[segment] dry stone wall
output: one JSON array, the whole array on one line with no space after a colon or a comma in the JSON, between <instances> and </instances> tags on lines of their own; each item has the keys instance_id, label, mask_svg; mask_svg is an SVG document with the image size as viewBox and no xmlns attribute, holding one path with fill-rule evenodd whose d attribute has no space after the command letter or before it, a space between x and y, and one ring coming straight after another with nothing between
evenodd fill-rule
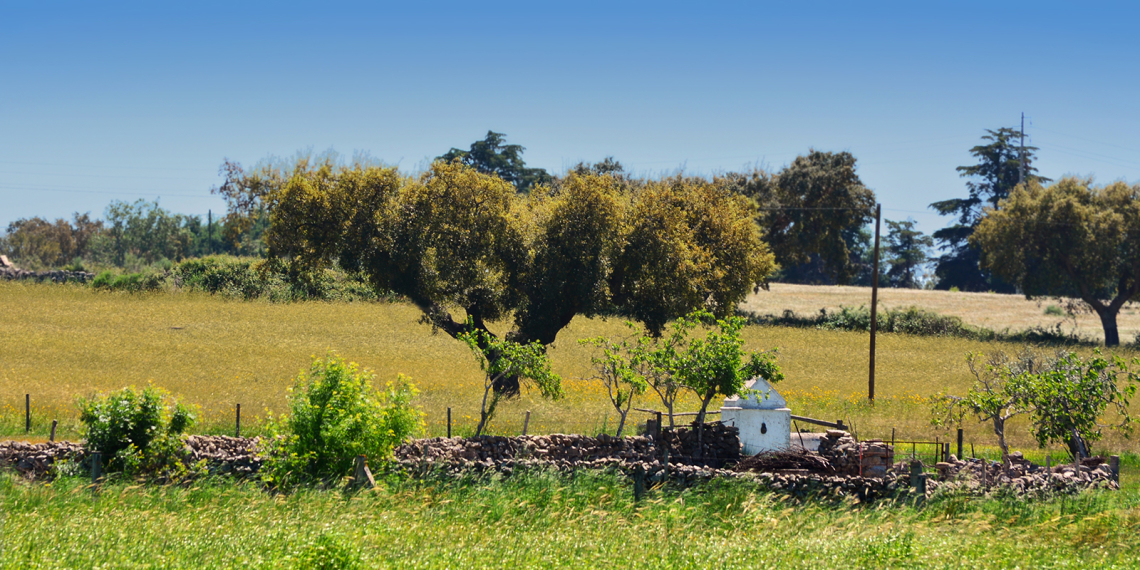
<instances>
[{"instance_id":1,"label":"dry stone wall","mask_svg":"<svg viewBox=\"0 0 1140 570\"><path fill-rule=\"evenodd\" d=\"M86 283L94 278L96 274L80 271L68 271L60 270L39 272L11 267L0 268L0 279L9 280L27 280L39 282L53 282L58 283L73 282Z\"/></svg>"}]
</instances>

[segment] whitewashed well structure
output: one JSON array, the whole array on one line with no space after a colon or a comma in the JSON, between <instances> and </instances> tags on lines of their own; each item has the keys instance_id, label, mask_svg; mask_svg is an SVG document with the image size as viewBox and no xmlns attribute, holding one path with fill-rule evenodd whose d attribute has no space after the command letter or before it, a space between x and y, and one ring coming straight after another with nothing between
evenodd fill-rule
<instances>
[{"instance_id":1,"label":"whitewashed well structure","mask_svg":"<svg viewBox=\"0 0 1140 570\"><path fill-rule=\"evenodd\" d=\"M748 391L747 397L733 396L725 399L721 412L721 417L724 424L737 427L742 446L742 455L749 456L764 451L780 450L790 447L791 423L791 414L785 399L764 379L758 378L746 382L745 386Z\"/></svg>"}]
</instances>

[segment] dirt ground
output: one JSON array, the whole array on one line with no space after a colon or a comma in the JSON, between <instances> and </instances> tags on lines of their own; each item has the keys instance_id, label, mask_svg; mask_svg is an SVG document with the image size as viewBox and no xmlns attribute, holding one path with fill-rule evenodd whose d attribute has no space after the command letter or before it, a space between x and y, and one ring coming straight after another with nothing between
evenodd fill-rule
<instances>
[{"instance_id":1,"label":"dirt ground","mask_svg":"<svg viewBox=\"0 0 1140 570\"><path fill-rule=\"evenodd\" d=\"M996 330L1022 330L1035 326L1052 327L1061 322L1064 331L1071 331L1075 325L1079 334L1104 341L1103 331L1099 318L1093 313L1080 314L1074 319L1064 316L1049 315L1044 312L1050 306L1063 307L1064 303L1052 298L1029 300L1020 295L881 288L879 292L880 307L902 308L912 305L942 314L958 316L968 323ZM870 304L871 291L869 287L797 285L773 283L769 290L750 295L740 308L762 315L780 315L789 310L798 315L805 316L817 314L821 309L836 310L841 306L856 307ZM1132 303L1123 308L1117 319L1122 343L1131 342L1140 332L1140 305Z\"/></svg>"}]
</instances>

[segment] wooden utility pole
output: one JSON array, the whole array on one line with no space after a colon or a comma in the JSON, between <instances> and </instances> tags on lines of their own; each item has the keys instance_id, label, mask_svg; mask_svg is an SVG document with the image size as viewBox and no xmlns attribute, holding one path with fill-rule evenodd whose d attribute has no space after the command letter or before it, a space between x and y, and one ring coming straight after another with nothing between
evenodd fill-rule
<instances>
[{"instance_id":1,"label":"wooden utility pole","mask_svg":"<svg viewBox=\"0 0 1140 570\"><path fill-rule=\"evenodd\" d=\"M875 212L874 256L873 263L871 311L870 320L869 376L868 393L869 401L873 406L875 395L875 367L877 323L877 296L879 276L881 204L877 204Z\"/></svg>"}]
</instances>

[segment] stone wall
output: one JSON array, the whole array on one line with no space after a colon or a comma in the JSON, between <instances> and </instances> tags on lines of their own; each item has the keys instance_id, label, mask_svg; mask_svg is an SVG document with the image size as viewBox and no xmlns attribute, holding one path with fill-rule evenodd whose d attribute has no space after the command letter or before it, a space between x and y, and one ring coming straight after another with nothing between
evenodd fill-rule
<instances>
[{"instance_id":1,"label":"stone wall","mask_svg":"<svg viewBox=\"0 0 1140 570\"><path fill-rule=\"evenodd\" d=\"M9 267L7 268L0 268L0 279L9 280L27 280L39 282L51 282L58 283L73 282L86 283L94 278L96 274L80 271L66 271L62 270L46 271L39 272Z\"/></svg>"}]
</instances>

